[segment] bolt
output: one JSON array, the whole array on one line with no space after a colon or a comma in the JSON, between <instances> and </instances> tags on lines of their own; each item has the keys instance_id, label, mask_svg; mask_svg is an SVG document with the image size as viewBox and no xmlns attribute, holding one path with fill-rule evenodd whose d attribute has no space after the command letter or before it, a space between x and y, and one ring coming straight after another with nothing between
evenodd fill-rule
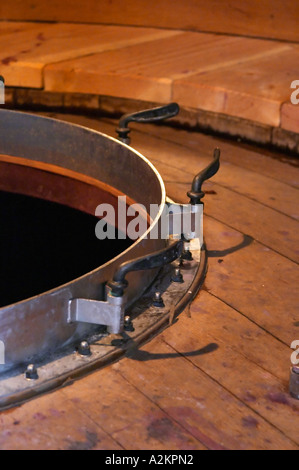
<instances>
[{"instance_id":1,"label":"bolt","mask_svg":"<svg viewBox=\"0 0 299 470\"><path fill-rule=\"evenodd\" d=\"M153 300L153 306L158 307L164 307L165 305L162 297L160 292L156 291L158 292L155 292Z\"/></svg>"},{"instance_id":2,"label":"bolt","mask_svg":"<svg viewBox=\"0 0 299 470\"><path fill-rule=\"evenodd\" d=\"M290 383L289 388L291 396L296 399L299 400L299 367L297 366L295 366L291 368Z\"/></svg>"},{"instance_id":3,"label":"bolt","mask_svg":"<svg viewBox=\"0 0 299 470\"><path fill-rule=\"evenodd\" d=\"M190 247L186 247L186 248L183 252L181 256L182 259L185 260L189 261L193 260L193 257L191 252L189 248Z\"/></svg>"},{"instance_id":4,"label":"bolt","mask_svg":"<svg viewBox=\"0 0 299 470\"><path fill-rule=\"evenodd\" d=\"M25 374L25 378L28 380L37 380L39 378L38 375L37 370L34 364L30 364L29 366L28 364Z\"/></svg>"},{"instance_id":5,"label":"bolt","mask_svg":"<svg viewBox=\"0 0 299 470\"><path fill-rule=\"evenodd\" d=\"M78 349L78 353L82 356L87 356L91 355L91 352L89 343L86 341L82 341L79 346Z\"/></svg>"},{"instance_id":6,"label":"bolt","mask_svg":"<svg viewBox=\"0 0 299 470\"><path fill-rule=\"evenodd\" d=\"M131 332L135 331L135 328L134 328L132 320L131 320L130 316L125 316L124 321L124 330L127 331Z\"/></svg>"},{"instance_id":7,"label":"bolt","mask_svg":"<svg viewBox=\"0 0 299 470\"><path fill-rule=\"evenodd\" d=\"M172 275L172 280L173 282L182 283L184 282L183 277L179 268L176 268L173 277Z\"/></svg>"}]
</instances>

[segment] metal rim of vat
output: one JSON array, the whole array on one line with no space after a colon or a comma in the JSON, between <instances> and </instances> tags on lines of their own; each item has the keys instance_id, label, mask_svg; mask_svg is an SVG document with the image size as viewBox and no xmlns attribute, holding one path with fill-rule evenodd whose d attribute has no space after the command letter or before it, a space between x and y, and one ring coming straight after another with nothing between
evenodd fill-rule
<instances>
[{"instance_id":1,"label":"metal rim of vat","mask_svg":"<svg viewBox=\"0 0 299 470\"><path fill-rule=\"evenodd\" d=\"M12 111L0 110L0 153L65 168L99 180L113 187L147 207L153 201L161 206L158 216L146 233L127 250L97 269L65 285L40 295L0 309L0 325L1 339L5 345L6 361L10 364L26 363L34 361L45 353L51 353L71 342L79 339L93 331L89 326L65 322L69 299L80 297L102 300L103 291L98 287L111 278L115 269L121 262L164 247L165 240L151 239L148 235L157 222L165 203L165 188L161 177L152 164L142 155L133 149L111 137L83 127L48 118ZM149 285L153 278L153 273L149 271L131 275L128 293L131 303L139 295L140 287ZM137 175L142 173L149 182L147 193L142 185L138 185ZM18 336L13 338L11 333L17 321L18 327ZM118 167L113 169L113 164Z\"/></svg>"},{"instance_id":2,"label":"metal rim of vat","mask_svg":"<svg viewBox=\"0 0 299 470\"><path fill-rule=\"evenodd\" d=\"M121 264L130 264L129 260L164 251L170 242L162 238L151 238L150 233L158 223L167 201L163 180L153 165L141 154L124 143L99 132L80 126L48 118L12 111L0 110L0 153L13 157L16 164L16 159L25 159L34 163L41 162L51 166L51 171L63 168L92 178L108 185L148 208L151 203L159 204L159 213L151 223L147 231L129 248L113 259L89 273L64 285L40 295L0 309L0 339L6 344L5 354L9 361L0 374L0 408L6 408L66 383L114 360L151 337L156 332L167 325L197 293L203 281L207 268L207 259L205 247L197 238L178 242L183 246L190 246L191 258L177 260L179 251L158 274L158 265L152 264L157 269L146 269L128 273L129 284L124 307L130 314L130 328L132 318L135 327L124 332L121 337L116 338L88 323L69 321L71 299L82 299L88 303L101 303L106 297L103 288ZM218 153L211 164L194 179L189 197L195 213L204 194L201 190L202 182L214 175L220 166ZM147 180L148 192L144 191L143 179ZM161 301L160 291L164 293L162 303L157 304L157 299ZM183 277L178 273L174 269L183 271ZM18 327L17 336L14 329L17 323ZM118 303L117 297L111 301ZM139 173L144 179L138 178Z\"/></svg>"}]
</instances>

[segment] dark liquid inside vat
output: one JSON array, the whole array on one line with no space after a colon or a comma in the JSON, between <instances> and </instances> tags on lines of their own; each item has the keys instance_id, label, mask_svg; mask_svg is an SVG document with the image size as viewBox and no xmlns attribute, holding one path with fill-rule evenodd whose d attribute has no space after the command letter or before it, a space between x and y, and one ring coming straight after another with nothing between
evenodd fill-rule
<instances>
[{"instance_id":1,"label":"dark liquid inside vat","mask_svg":"<svg viewBox=\"0 0 299 470\"><path fill-rule=\"evenodd\" d=\"M0 307L8 305L34 296L73 280L100 266L126 249L132 244L132 240L98 240L95 235L95 228L98 218L80 211L55 203L27 196L0 191Z\"/></svg>"}]
</instances>

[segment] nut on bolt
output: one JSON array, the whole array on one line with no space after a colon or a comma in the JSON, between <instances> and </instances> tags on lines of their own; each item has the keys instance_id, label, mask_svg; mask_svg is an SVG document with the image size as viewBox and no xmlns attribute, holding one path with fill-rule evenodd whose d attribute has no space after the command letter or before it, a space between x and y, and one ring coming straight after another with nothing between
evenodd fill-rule
<instances>
[{"instance_id":1,"label":"nut on bolt","mask_svg":"<svg viewBox=\"0 0 299 470\"><path fill-rule=\"evenodd\" d=\"M39 377L37 371L37 369L34 364L29 364L27 367L25 374L25 378L28 380L37 380Z\"/></svg>"},{"instance_id":2,"label":"nut on bolt","mask_svg":"<svg viewBox=\"0 0 299 470\"><path fill-rule=\"evenodd\" d=\"M124 321L124 330L127 331L131 332L135 331L135 329L133 325L133 323L130 317L130 316L126 315L128 316L125 316Z\"/></svg>"},{"instance_id":3,"label":"nut on bolt","mask_svg":"<svg viewBox=\"0 0 299 470\"><path fill-rule=\"evenodd\" d=\"M82 356L87 356L91 355L91 351L89 343L86 341L82 341L79 346L78 349L78 353Z\"/></svg>"},{"instance_id":4,"label":"nut on bolt","mask_svg":"<svg viewBox=\"0 0 299 470\"><path fill-rule=\"evenodd\" d=\"M189 248L190 247L186 247L181 256L181 258L182 260L191 261L193 260L193 257L191 252Z\"/></svg>"},{"instance_id":5,"label":"nut on bolt","mask_svg":"<svg viewBox=\"0 0 299 470\"><path fill-rule=\"evenodd\" d=\"M157 291L154 296L153 301L153 306L158 307L163 307L165 306L161 293Z\"/></svg>"},{"instance_id":6,"label":"nut on bolt","mask_svg":"<svg viewBox=\"0 0 299 470\"><path fill-rule=\"evenodd\" d=\"M290 380L290 384L289 388L291 396L296 399L299 400L299 366L293 366L291 369Z\"/></svg>"},{"instance_id":7,"label":"nut on bolt","mask_svg":"<svg viewBox=\"0 0 299 470\"><path fill-rule=\"evenodd\" d=\"M173 275L171 279L172 279L173 282L181 283L185 282L184 281L183 277L179 268L176 268Z\"/></svg>"}]
</instances>

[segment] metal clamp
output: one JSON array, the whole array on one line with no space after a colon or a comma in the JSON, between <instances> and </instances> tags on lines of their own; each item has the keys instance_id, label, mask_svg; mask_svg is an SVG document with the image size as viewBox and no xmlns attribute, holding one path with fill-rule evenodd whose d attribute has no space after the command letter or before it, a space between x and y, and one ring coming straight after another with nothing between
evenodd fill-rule
<instances>
[{"instance_id":1,"label":"metal clamp","mask_svg":"<svg viewBox=\"0 0 299 470\"><path fill-rule=\"evenodd\" d=\"M203 242L203 204L179 204L172 201L166 201L166 205L168 210L168 226L169 234L171 234L174 239L182 239L186 241L189 241L193 239L198 239L201 246Z\"/></svg>"},{"instance_id":2,"label":"metal clamp","mask_svg":"<svg viewBox=\"0 0 299 470\"><path fill-rule=\"evenodd\" d=\"M182 240L177 240L165 249L159 251L121 264L115 273L112 281L108 283L109 289L107 295L107 301L101 301L77 298L69 301L68 314L67 319L68 323L77 322L81 322L93 324L104 325L108 327L108 332L112 334L117 334L123 332L124 322L125 302L124 289L129 285L125 278L128 273L132 271L144 270L162 267L166 264L170 263L176 259L182 254L184 243Z\"/></svg>"},{"instance_id":3,"label":"metal clamp","mask_svg":"<svg viewBox=\"0 0 299 470\"><path fill-rule=\"evenodd\" d=\"M112 334L119 334L123 329L124 321L125 297L115 297L108 291L107 297L107 301L99 301L79 298L77 299L72 299L69 303L67 323L80 322L107 326L108 332Z\"/></svg>"}]
</instances>

